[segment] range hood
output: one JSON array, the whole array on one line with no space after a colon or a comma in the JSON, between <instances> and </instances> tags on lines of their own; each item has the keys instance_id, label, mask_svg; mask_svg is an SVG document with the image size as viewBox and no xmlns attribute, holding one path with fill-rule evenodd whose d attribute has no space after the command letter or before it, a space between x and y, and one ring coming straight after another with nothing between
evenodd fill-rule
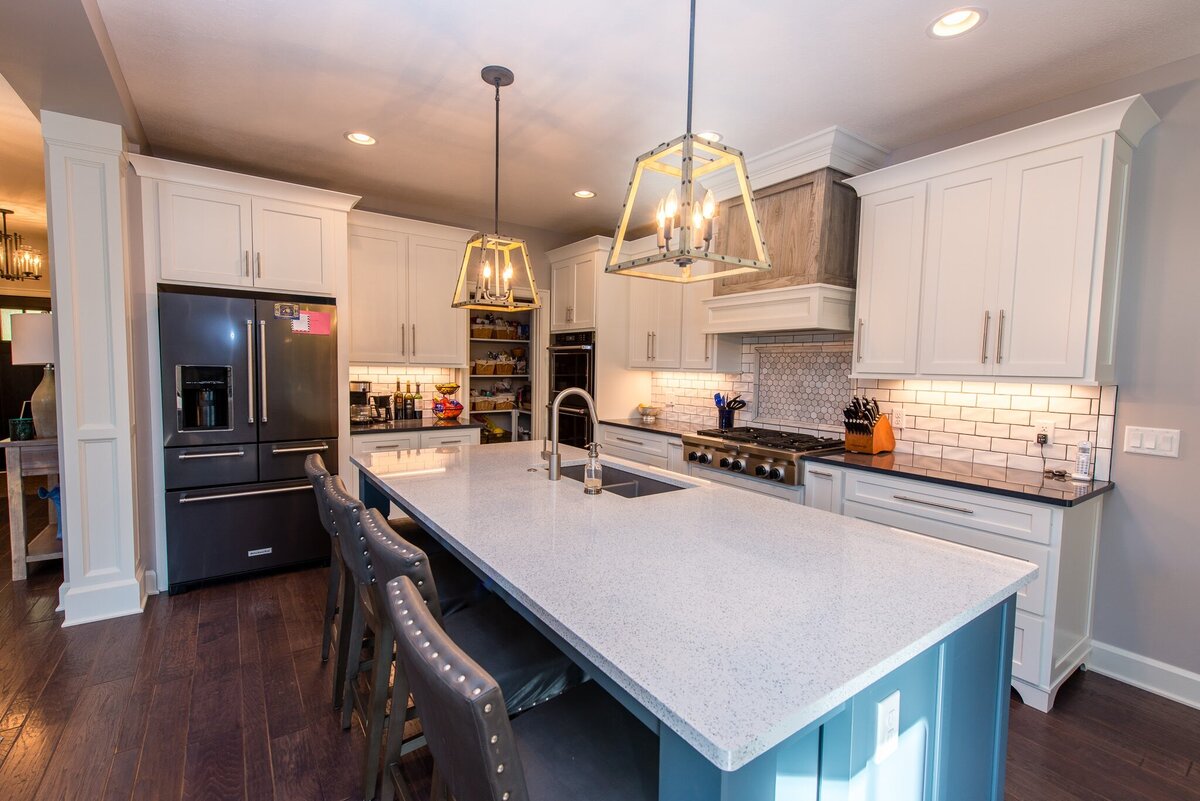
<instances>
[{"instance_id":1,"label":"range hood","mask_svg":"<svg viewBox=\"0 0 1200 801\"><path fill-rule=\"evenodd\" d=\"M754 159L748 168L765 186L754 191L755 202L772 264L772 271L713 280L711 296L703 299L703 332L713 334L740 334L805 331L844 332L852 331L858 231L858 194L842 180L880 166L887 152L835 126ZM738 229L740 194L718 185L713 190L722 200L720 218L731 222L724 230L718 228L718 240L725 236L731 242L729 253L738 251L738 239L749 234Z\"/></svg>"}]
</instances>

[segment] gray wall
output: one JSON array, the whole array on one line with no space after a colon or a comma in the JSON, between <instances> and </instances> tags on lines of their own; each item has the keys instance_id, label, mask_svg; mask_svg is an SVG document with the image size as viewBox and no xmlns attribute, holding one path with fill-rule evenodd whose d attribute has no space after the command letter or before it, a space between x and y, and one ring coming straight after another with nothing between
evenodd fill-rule
<instances>
[{"instance_id":1,"label":"gray wall","mask_svg":"<svg viewBox=\"0 0 1200 801\"><path fill-rule=\"evenodd\" d=\"M1190 421L1200 420L1200 339L1197 322L1200 311L1200 57L1193 57L1126 79L1016 113L970 129L898 149L890 156L893 163L1141 92L1163 120L1144 139L1134 157L1118 335L1117 448L1114 452L1113 475L1117 488L1106 500L1100 549L1094 637L1099 641L1194 672L1200 672L1200 521L1196 504L1200 491L1200 430L1188 428ZM1119 450L1125 425L1182 428L1180 459L1127 454Z\"/></svg>"}]
</instances>

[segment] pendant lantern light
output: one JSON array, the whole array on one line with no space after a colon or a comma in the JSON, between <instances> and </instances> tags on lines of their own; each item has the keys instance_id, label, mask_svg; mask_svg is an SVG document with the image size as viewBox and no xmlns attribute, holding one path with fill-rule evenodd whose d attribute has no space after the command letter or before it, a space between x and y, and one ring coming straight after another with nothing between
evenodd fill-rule
<instances>
[{"instance_id":1,"label":"pendant lantern light","mask_svg":"<svg viewBox=\"0 0 1200 801\"><path fill-rule=\"evenodd\" d=\"M492 233L478 232L467 243L452 302L452 307L496 312L521 311L541 308L526 244L522 239L499 235L500 123L500 87L513 84L514 72L502 66L487 66L481 72L482 81L495 87L495 115L494 228Z\"/></svg>"},{"instance_id":2,"label":"pendant lantern light","mask_svg":"<svg viewBox=\"0 0 1200 801\"><path fill-rule=\"evenodd\" d=\"M636 158L605 272L657 280L686 283L769 270L771 265L741 151L692 132L696 2L690 2L686 133ZM622 252L633 215L652 214L657 230L657 252L622 261ZM741 201L727 204L728 220L721 220L714 192L701 186L701 178L711 183L714 176L729 179L731 170L736 179ZM722 254L713 249L718 224L725 226ZM697 262L709 262L703 269L692 269Z\"/></svg>"}]
</instances>

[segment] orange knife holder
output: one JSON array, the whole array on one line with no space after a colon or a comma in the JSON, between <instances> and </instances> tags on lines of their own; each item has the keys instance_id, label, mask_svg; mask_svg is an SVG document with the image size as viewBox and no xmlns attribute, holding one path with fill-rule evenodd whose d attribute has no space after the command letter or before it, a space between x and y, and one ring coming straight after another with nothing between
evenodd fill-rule
<instances>
[{"instance_id":1,"label":"orange knife holder","mask_svg":"<svg viewBox=\"0 0 1200 801\"><path fill-rule=\"evenodd\" d=\"M884 415L877 420L872 433L868 434L853 433L848 430L845 435L845 450L853 453L874 454L893 451L895 447L895 436L888 416Z\"/></svg>"}]
</instances>

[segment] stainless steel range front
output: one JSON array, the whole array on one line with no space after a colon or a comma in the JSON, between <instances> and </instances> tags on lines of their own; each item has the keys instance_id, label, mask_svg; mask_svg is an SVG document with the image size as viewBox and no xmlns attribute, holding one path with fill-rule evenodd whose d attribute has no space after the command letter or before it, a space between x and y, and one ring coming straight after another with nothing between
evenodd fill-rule
<instances>
[{"instance_id":1,"label":"stainless steel range front","mask_svg":"<svg viewBox=\"0 0 1200 801\"><path fill-rule=\"evenodd\" d=\"M758 428L742 427L725 430L709 429L682 437L685 455L689 463L689 474L797 502L803 502L803 474L802 457L807 454L841 450L843 440Z\"/></svg>"}]
</instances>

